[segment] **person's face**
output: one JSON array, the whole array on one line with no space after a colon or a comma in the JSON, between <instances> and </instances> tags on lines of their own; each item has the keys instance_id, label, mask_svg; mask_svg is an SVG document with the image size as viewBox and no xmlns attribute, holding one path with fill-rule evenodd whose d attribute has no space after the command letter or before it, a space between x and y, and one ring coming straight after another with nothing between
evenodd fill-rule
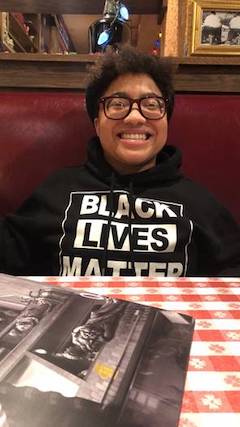
<instances>
[{"instance_id":1,"label":"person's face","mask_svg":"<svg viewBox=\"0 0 240 427\"><path fill-rule=\"evenodd\" d=\"M121 174L128 174L135 173L149 169L156 164L156 156L166 143L167 135L167 115L158 120L152 120L144 118L139 111L137 105L133 103L133 108L126 118L119 120L113 120L106 117L104 113L102 104L100 104L99 113L95 121L96 132L100 140L104 153L105 158L112 167ZM136 99L146 95L153 95L161 96L162 94L160 90L150 76L143 74L125 74L114 80L109 86L103 95L105 97L120 94Z\"/></svg>"}]
</instances>

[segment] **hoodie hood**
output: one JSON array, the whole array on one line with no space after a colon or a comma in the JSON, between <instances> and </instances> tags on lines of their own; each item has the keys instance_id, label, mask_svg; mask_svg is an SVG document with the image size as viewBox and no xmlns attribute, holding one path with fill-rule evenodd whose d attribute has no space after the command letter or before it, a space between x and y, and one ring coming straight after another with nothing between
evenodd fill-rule
<instances>
[{"instance_id":1,"label":"hoodie hood","mask_svg":"<svg viewBox=\"0 0 240 427\"><path fill-rule=\"evenodd\" d=\"M152 168L135 174L121 175L111 167L111 166L105 159L103 151L98 137L95 137L90 140L88 147L88 160L86 166L94 175L109 185L111 185L113 175L116 184L126 185L128 186L130 182L134 184L134 188L141 187L144 185L151 186L155 184L166 183L172 181L178 180L182 175L180 170L182 157L180 151L175 147L168 145L164 146L158 155L157 158L156 166Z\"/></svg>"}]
</instances>

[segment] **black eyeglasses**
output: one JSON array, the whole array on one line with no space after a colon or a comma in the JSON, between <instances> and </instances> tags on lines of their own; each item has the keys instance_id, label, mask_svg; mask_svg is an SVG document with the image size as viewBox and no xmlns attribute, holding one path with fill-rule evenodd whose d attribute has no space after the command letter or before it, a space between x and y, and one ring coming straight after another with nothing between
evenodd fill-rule
<instances>
[{"instance_id":1,"label":"black eyeglasses","mask_svg":"<svg viewBox=\"0 0 240 427\"><path fill-rule=\"evenodd\" d=\"M163 97L159 96L148 95L137 99L132 99L128 97L118 96L112 96L104 97L100 98L99 103L102 103L103 105L104 112L107 118L114 120L120 120L126 118L130 113L132 109L133 104L136 103L140 112L144 118L152 120L158 120L163 118L166 113L167 107L167 102L168 100Z\"/></svg>"}]
</instances>

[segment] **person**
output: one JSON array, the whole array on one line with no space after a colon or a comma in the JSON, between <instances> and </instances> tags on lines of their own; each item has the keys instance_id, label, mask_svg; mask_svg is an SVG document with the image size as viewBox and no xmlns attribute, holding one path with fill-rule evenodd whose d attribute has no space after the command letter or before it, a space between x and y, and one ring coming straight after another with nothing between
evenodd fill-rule
<instances>
[{"instance_id":1,"label":"person","mask_svg":"<svg viewBox=\"0 0 240 427\"><path fill-rule=\"evenodd\" d=\"M240 43L240 12L238 12L234 14L234 16L230 19L229 23L229 27L228 40L231 44L235 44L239 45Z\"/></svg>"},{"instance_id":2,"label":"person","mask_svg":"<svg viewBox=\"0 0 240 427\"><path fill-rule=\"evenodd\" d=\"M86 91L86 108L96 130L96 135L88 144L88 159L83 166L66 168L55 173L41 185L16 213L2 220L0 232L1 239L0 264L2 272L19 275L127 276L158 276L187 277L240 276L240 231L230 214L206 190L183 175L181 171L181 155L178 149L167 144L168 123L172 115L174 104L174 95L171 66L166 60L140 52L130 47L124 47L118 53L110 51L100 56L90 73Z\"/></svg>"},{"instance_id":3,"label":"person","mask_svg":"<svg viewBox=\"0 0 240 427\"><path fill-rule=\"evenodd\" d=\"M219 44L221 44L221 39L222 23L220 18L216 13L216 11L211 11L206 17L202 25L202 43Z\"/></svg>"}]
</instances>

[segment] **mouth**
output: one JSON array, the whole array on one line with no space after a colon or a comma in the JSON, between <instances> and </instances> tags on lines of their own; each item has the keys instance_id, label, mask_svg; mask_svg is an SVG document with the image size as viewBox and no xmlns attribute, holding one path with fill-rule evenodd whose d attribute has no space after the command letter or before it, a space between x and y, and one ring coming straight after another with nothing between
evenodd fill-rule
<instances>
[{"instance_id":1,"label":"mouth","mask_svg":"<svg viewBox=\"0 0 240 427\"><path fill-rule=\"evenodd\" d=\"M123 140L134 141L145 141L149 139L151 135L151 134L147 132L137 133L129 133L123 132L118 134L118 137Z\"/></svg>"}]
</instances>

